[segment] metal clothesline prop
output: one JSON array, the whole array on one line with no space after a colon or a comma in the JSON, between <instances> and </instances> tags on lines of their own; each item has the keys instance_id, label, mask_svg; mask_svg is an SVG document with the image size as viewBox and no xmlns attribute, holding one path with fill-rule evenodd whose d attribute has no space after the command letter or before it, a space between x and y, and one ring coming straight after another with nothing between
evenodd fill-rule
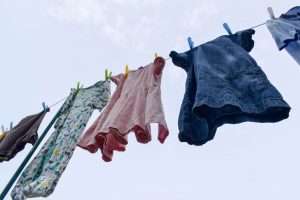
<instances>
[{"instance_id":1,"label":"metal clothesline prop","mask_svg":"<svg viewBox=\"0 0 300 200\"><path fill-rule=\"evenodd\" d=\"M32 148L21 164L16 171L5 187L0 195L0 200L3 200L11 188L18 177L21 173L32 156L46 135L61 113L62 107L59 110L48 125L37 141Z\"/></svg>"}]
</instances>

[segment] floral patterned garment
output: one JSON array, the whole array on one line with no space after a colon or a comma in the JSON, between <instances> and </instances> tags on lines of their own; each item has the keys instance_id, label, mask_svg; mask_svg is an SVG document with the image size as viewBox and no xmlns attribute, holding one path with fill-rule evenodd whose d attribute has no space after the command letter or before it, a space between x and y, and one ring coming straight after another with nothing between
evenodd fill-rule
<instances>
[{"instance_id":1,"label":"floral patterned garment","mask_svg":"<svg viewBox=\"0 0 300 200\"><path fill-rule=\"evenodd\" d=\"M72 156L74 150L85 128L87 123L91 116L94 109L98 109L100 111L105 107L108 102L110 95L110 80L106 81L100 81L90 87L81 89L76 95L76 89L72 89L70 95L65 102L62 108L62 111L59 118L54 126L55 130L33 160L27 167L21 175L11 194L12 200L21 200L34 197L47 197L52 193L68 163Z\"/></svg>"}]
</instances>

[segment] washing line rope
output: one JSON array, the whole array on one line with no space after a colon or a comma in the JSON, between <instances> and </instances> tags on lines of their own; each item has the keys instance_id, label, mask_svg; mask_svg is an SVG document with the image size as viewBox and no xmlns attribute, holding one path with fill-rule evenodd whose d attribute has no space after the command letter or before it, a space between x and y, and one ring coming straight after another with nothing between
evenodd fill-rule
<instances>
[{"instance_id":1,"label":"washing line rope","mask_svg":"<svg viewBox=\"0 0 300 200\"><path fill-rule=\"evenodd\" d=\"M50 108L55 106L66 99L67 99L68 95L67 97L65 97L62 99L56 102L50 106L48 107ZM259 24L250 28L250 29L254 29L261 26L266 24L266 22ZM168 60L172 58L169 57L167 58L163 59L165 60Z\"/></svg>"},{"instance_id":2,"label":"washing line rope","mask_svg":"<svg viewBox=\"0 0 300 200\"><path fill-rule=\"evenodd\" d=\"M68 98L68 96L67 96L63 98L49 106L49 108L51 108L55 106L61 102ZM168 60L172 58L169 57L163 60Z\"/></svg>"},{"instance_id":3,"label":"washing line rope","mask_svg":"<svg viewBox=\"0 0 300 200\"><path fill-rule=\"evenodd\" d=\"M266 24L266 22L265 22L263 23L262 23L258 25L252 27L249 29L253 29L261 26Z\"/></svg>"}]
</instances>

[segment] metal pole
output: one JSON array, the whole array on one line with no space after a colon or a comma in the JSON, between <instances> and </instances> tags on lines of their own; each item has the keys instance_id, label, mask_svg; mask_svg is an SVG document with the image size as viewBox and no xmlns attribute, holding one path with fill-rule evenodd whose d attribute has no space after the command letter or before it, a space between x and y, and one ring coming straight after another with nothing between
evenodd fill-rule
<instances>
[{"instance_id":1,"label":"metal pole","mask_svg":"<svg viewBox=\"0 0 300 200\"><path fill-rule=\"evenodd\" d=\"M56 120L59 116L61 112L62 106L48 125L45 130L37 141L32 148L21 164L16 171L0 195L0 200L3 200L11 188L18 177L21 173L32 156L48 132Z\"/></svg>"}]
</instances>

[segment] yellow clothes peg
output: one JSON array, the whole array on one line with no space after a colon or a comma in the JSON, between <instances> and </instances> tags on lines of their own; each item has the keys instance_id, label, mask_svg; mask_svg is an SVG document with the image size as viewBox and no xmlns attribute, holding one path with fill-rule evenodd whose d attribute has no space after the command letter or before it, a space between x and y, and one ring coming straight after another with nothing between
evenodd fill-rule
<instances>
[{"instance_id":1,"label":"yellow clothes peg","mask_svg":"<svg viewBox=\"0 0 300 200\"><path fill-rule=\"evenodd\" d=\"M158 53L156 51L155 53L155 58L159 57L158 56Z\"/></svg>"},{"instance_id":2,"label":"yellow clothes peg","mask_svg":"<svg viewBox=\"0 0 300 200\"><path fill-rule=\"evenodd\" d=\"M128 65L126 65L125 72L125 77L129 76L128 75L129 69Z\"/></svg>"},{"instance_id":3,"label":"yellow clothes peg","mask_svg":"<svg viewBox=\"0 0 300 200\"><path fill-rule=\"evenodd\" d=\"M2 133L0 135L0 141L3 139L7 131L7 129L6 131L3 124L1 127Z\"/></svg>"},{"instance_id":4,"label":"yellow clothes peg","mask_svg":"<svg viewBox=\"0 0 300 200\"><path fill-rule=\"evenodd\" d=\"M0 134L0 141L3 139L6 133L4 132Z\"/></svg>"}]
</instances>

